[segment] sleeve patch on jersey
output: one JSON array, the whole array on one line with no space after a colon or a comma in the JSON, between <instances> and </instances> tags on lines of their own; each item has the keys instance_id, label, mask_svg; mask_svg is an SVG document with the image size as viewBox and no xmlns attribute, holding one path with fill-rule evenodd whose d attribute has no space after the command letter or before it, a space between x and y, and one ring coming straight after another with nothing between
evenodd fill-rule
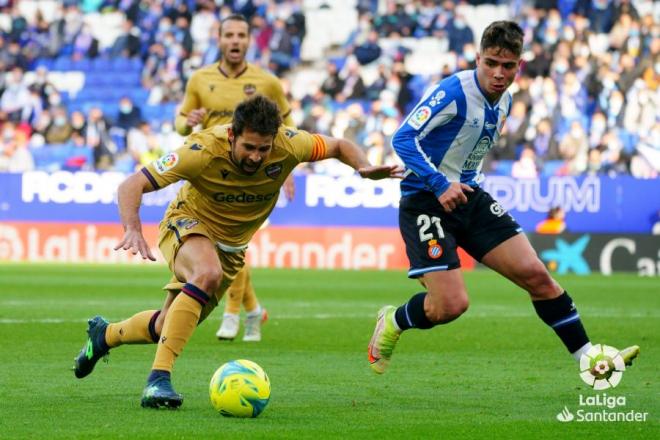
<instances>
[{"instance_id":1,"label":"sleeve patch on jersey","mask_svg":"<svg viewBox=\"0 0 660 440\"><path fill-rule=\"evenodd\" d=\"M325 159L326 155L326 146L325 142L321 136L314 134L312 136L314 143L312 150L312 153L310 157L310 161L316 161L320 160Z\"/></svg>"},{"instance_id":2,"label":"sleeve patch on jersey","mask_svg":"<svg viewBox=\"0 0 660 440\"><path fill-rule=\"evenodd\" d=\"M424 124L430 117L432 112L430 107L426 106L422 106L414 113L410 116L407 122L410 126L417 130L421 128Z\"/></svg>"},{"instance_id":3,"label":"sleeve patch on jersey","mask_svg":"<svg viewBox=\"0 0 660 440\"><path fill-rule=\"evenodd\" d=\"M171 169L178 163L179 157L175 152L172 152L158 159L154 163L154 167L159 174L162 174L167 171Z\"/></svg>"},{"instance_id":4,"label":"sleeve patch on jersey","mask_svg":"<svg viewBox=\"0 0 660 440\"><path fill-rule=\"evenodd\" d=\"M439 104L446 95L446 93L444 90L440 90L433 96L429 102L429 106L433 107Z\"/></svg>"}]
</instances>

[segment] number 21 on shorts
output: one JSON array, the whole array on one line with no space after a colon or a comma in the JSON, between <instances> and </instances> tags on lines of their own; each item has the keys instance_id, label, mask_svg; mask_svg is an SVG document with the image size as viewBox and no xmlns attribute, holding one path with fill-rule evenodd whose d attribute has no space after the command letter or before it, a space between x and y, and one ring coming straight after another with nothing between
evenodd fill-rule
<instances>
[{"instance_id":1,"label":"number 21 on shorts","mask_svg":"<svg viewBox=\"0 0 660 440\"><path fill-rule=\"evenodd\" d=\"M430 217L426 214L422 214L417 217L417 226L419 226L419 236L420 242L424 242L433 239L433 233L428 230L434 225L437 230L438 239L441 239L445 237L444 232L441 225L441 218L434 216Z\"/></svg>"}]
</instances>

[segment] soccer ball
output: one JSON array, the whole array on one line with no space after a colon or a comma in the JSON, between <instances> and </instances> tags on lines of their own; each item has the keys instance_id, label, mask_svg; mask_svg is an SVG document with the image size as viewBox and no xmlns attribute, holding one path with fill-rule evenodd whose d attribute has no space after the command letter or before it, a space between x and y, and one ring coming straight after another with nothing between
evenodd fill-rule
<instances>
[{"instance_id":1,"label":"soccer ball","mask_svg":"<svg viewBox=\"0 0 660 440\"><path fill-rule=\"evenodd\" d=\"M256 417L262 413L269 401L271 389L269 378L259 365L251 361L242 359L225 363L215 372L211 380L209 390L211 403L216 410L224 416L237 417Z\"/></svg>"}]
</instances>

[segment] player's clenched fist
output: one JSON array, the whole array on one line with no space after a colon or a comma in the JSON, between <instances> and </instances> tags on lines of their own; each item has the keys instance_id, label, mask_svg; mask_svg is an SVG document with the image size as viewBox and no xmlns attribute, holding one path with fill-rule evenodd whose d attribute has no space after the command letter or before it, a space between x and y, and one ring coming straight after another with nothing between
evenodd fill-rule
<instances>
[{"instance_id":1,"label":"player's clenched fist","mask_svg":"<svg viewBox=\"0 0 660 440\"><path fill-rule=\"evenodd\" d=\"M188 127L192 128L196 126L202 122L206 114L206 109L200 108L190 111L187 117L186 124Z\"/></svg>"},{"instance_id":2,"label":"player's clenched fist","mask_svg":"<svg viewBox=\"0 0 660 440\"><path fill-rule=\"evenodd\" d=\"M469 185L458 182L452 182L448 189L438 198L438 200L446 212L450 212L456 208L459 205L467 203L468 199L463 191L472 192L474 191Z\"/></svg>"}]
</instances>

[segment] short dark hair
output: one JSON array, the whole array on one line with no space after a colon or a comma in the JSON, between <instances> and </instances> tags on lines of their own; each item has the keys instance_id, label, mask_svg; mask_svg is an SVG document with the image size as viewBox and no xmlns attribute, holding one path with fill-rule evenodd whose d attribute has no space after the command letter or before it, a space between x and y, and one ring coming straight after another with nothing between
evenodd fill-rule
<instances>
[{"instance_id":1,"label":"short dark hair","mask_svg":"<svg viewBox=\"0 0 660 440\"><path fill-rule=\"evenodd\" d=\"M237 137L241 135L245 129L259 133L261 135L267 135L276 136L281 123L280 111L276 103L269 99L261 95L255 95L242 102L235 108L232 123L232 133Z\"/></svg>"},{"instance_id":2,"label":"short dark hair","mask_svg":"<svg viewBox=\"0 0 660 440\"><path fill-rule=\"evenodd\" d=\"M482 52L489 48L494 47L505 49L511 52L518 57L522 54L523 42L523 38L524 34L522 28L516 23L512 21L495 21L485 29L480 42L480 49Z\"/></svg>"},{"instance_id":3,"label":"short dark hair","mask_svg":"<svg viewBox=\"0 0 660 440\"><path fill-rule=\"evenodd\" d=\"M222 34L222 28L224 23L228 21L238 21L246 23L248 27L248 33L251 29L251 26L249 21L248 20L244 15L237 13L233 13L222 19L220 23L219 33Z\"/></svg>"}]
</instances>

